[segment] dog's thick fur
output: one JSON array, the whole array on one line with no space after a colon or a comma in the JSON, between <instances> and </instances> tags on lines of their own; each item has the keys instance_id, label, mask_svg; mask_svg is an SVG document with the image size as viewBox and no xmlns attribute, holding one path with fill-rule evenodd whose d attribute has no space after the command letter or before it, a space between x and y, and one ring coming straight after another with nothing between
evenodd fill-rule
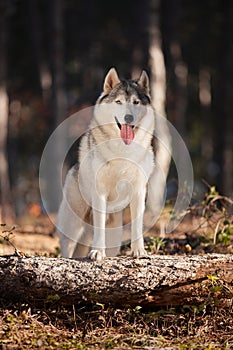
<instances>
[{"instance_id":1,"label":"dog's thick fur","mask_svg":"<svg viewBox=\"0 0 233 350\"><path fill-rule=\"evenodd\" d=\"M155 126L155 115L150 103L149 82L147 74L144 70L138 80L120 80L115 69L111 68L106 76L103 88L103 92L97 101L90 126L80 143L78 158L78 163L68 172L64 187L64 197L58 213L58 232L60 240L62 255L71 258L88 256L93 260L100 260L106 256L115 256L119 251L122 232L122 211L129 203L131 215L131 251L133 256L138 257L146 254L143 241L143 217L149 179L154 169L153 133Z\"/></svg>"}]
</instances>

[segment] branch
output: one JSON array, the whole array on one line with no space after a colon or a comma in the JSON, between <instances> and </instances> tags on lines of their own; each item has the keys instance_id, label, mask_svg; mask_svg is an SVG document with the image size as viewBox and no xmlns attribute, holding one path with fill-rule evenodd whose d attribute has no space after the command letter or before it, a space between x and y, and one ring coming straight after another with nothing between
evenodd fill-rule
<instances>
[{"instance_id":1,"label":"branch","mask_svg":"<svg viewBox=\"0 0 233 350\"><path fill-rule=\"evenodd\" d=\"M135 259L128 257L109 258L100 263L94 262L87 259L81 259L73 260L60 258L30 257L31 258L12 256L0 257L0 297L5 300L41 303L58 301L69 306L75 303L82 304L99 303L120 306L134 306L139 305L147 307L169 305L193 305L203 303L211 297L226 300L231 299L233 294L233 255L215 255L181 256L159 256L153 255L140 259Z\"/></svg>"}]
</instances>

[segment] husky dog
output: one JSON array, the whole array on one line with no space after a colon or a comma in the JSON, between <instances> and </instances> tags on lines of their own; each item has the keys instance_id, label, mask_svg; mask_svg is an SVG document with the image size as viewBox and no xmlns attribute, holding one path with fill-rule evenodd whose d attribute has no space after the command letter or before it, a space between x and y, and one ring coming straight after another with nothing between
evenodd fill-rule
<instances>
[{"instance_id":1,"label":"husky dog","mask_svg":"<svg viewBox=\"0 0 233 350\"><path fill-rule=\"evenodd\" d=\"M90 259L99 261L106 256L115 256L119 252L122 236L122 211L129 204L131 216L131 252L134 257L140 257L146 254L143 241L143 219L149 179L154 169L153 133L155 128L155 115L150 102L149 85L149 78L144 70L138 80L120 80L115 69L111 68L105 78L102 94L98 99L93 111L93 117L88 130L80 141L78 156L78 162L67 174L63 192L64 196L58 214L58 232L60 239L61 250L64 257L72 258L88 256Z\"/></svg>"}]
</instances>

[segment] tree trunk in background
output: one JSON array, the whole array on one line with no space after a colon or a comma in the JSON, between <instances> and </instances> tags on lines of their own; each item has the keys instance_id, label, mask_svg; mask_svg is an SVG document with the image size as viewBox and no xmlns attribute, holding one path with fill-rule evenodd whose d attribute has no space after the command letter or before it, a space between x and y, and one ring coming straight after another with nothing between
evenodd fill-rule
<instances>
[{"instance_id":1,"label":"tree trunk in background","mask_svg":"<svg viewBox=\"0 0 233 350\"><path fill-rule=\"evenodd\" d=\"M131 70L131 75L132 79L138 79L143 69L148 67L149 56L148 47L149 42L148 41L148 30L149 10L150 0L146 0L142 1L138 0L134 2L131 14L133 19L137 26L131 25L130 28L130 42L132 43Z\"/></svg>"},{"instance_id":2,"label":"tree trunk in background","mask_svg":"<svg viewBox=\"0 0 233 350\"><path fill-rule=\"evenodd\" d=\"M30 20L29 24L31 32L31 45L33 50L32 54L33 54L36 65L37 75L39 80L39 84L40 92L42 95L45 106L48 104L51 97L51 88L52 82L51 71L49 70L48 63L44 56L44 48L42 44L43 27L42 24L43 20L40 15L39 0L33 0L35 1L28 0L29 12L29 20Z\"/></svg>"},{"instance_id":3,"label":"tree trunk in background","mask_svg":"<svg viewBox=\"0 0 233 350\"><path fill-rule=\"evenodd\" d=\"M160 28L160 0L150 0L150 10L149 29L150 45L149 50L150 56L151 78L151 88L152 102L154 107L156 111L163 116L165 116L166 89L166 73L163 53L162 50L162 42Z\"/></svg>"},{"instance_id":4,"label":"tree trunk in background","mask_svg":"<svg viewBox=\"0 0 233 350\"><path fill-rule=\"evenodd\" d=\"M171 143L170 136L165 116L166 88L166 73L163 53L162 50L161 34L160 29L160 0L150 0L149 15L149 51L150 57L151 79L151 86L152 104L156 113L156 125L155 130L157 139L154 146L156 153L156 165L155 170L150 178L149 185L150 188L148 198L148 205L154 216L158 216L164 201L164 193L166 180L169 169L171 157Z\"/></svg>"},{"instance_id":5,"label":"tree trunk in background","mask_svg":"<svg viewBox=\"0 0 233 350\"><path fill-rule=\"evenodd\" d=\"M67 115L67 102L65 90L65 64L64 57L65 59L64 46L64 0L52 0L51 5L52 14L51 12L52 20L52 37L51 43L52 53L52 63L53 79L52 83L53 93L53 109L55 126L57 126L64 120Z\"/></svg>"},{"instance_id":6,"label":"tree trunk in background","mask_svg":"<svg viewBox=\"0 0 233 350\"><path fill-rule=\"evenodd\" d=\"M7 14L0 15L0 191L1 199L0 222L5 223L12 223L15 217L12 202L10 186L9 173L7 150L8 121L9 112L8 109L8 103L9 105L6 82L7 76L7 35Z\"/></svg>"},{"instance_id":7,"label":"tree trunk in background","mask_svg":"<svg viewBox=\"0 0 233 350\"><path fill-rule=\"evenodd\" d=\"M51 55L52 77L52 120L51 127L52 131L63 121L67 115L67 102L65 88L65 83L64 40L64 0L51 0L50 5L51 33L50 41L51 43ZM51 212L56 212L61 201L61 186L58 175L63 165L62 161L65 156L64 153L66 138L65 132L61 132L53 142L54 147L51 154L48 154L48 184L47 182L49 196L48 194L49 201L47 210Z\"/></svg>"},{"instance_id":8,"label":"tree trunk in background","mask_svg":"<svg viewBox=\"0 0 233 350\"><path fill-rule=\"evenodd\" d=\"M187 76L188 72L187 67L183 60L180 42L178 35L178 24L180 16L180 11L181 7L180 0L175 1L169 0L164 0L162 3L163 29L163 43L167 65L168 79L169 83L168 90L168 96L167 111L169 118L183 138L186 138L186 119L187 97Z\"/></svg>"},{"instance_id":9,"label":"tree trunk in background","mask_svg":"<svg viewBox=\"0 0 233 350\"><path fill-rule=\"evenodd\" d=\"M200 111L200 115L202 123L201 126L201 135L200 133L201 139L201 151L200 168L201 174L197 174L200 176L201 175L204 179L208 179L208 182L211 184L215 183L215 179L213 178L210 170L212 162L213 156L213 137L212 122L210 125L209 121L212 120L211 109L212 100L211 91L211 75L209 67L200 67L199 74L199 91Z\"/></svg>"},{"instance_id":10,"label":"tree trunk in background","mask_svg":"<svg viewBox=\"0 0 233 350\"><path fill-rule=\"evenodd\" d=\"M218 182L220 186L220 190L225 195L233 195L233 118L232 114L233 108L233 47L232 43L233 21L233 2L230 0L224 1L224 18L222 30L222 36L220 41L219 50L217 77L216 81L214 85L216 87L215 94L214 108L215 116L215 133L214 137L215 153L215 159L219 167Z\"/></svg>"}]
</instances>

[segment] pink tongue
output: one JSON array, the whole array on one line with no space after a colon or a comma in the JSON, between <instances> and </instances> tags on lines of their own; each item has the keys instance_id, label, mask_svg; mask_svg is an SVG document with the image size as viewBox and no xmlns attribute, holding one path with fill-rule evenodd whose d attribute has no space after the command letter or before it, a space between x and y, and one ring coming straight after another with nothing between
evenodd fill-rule
<instances>
[{"instance_id":1,"label":"pink tongue","mask_svg":"<svg viewBox=\"0 0 233 350\"><path fill-rule=\"evenodd\" d=\"M121 126L121 130L120 134L122 139L126 145L128 145L133 141L134 137L134 131L132 126L126 124L122 124Z\"/></svg>"}]
</instances>

